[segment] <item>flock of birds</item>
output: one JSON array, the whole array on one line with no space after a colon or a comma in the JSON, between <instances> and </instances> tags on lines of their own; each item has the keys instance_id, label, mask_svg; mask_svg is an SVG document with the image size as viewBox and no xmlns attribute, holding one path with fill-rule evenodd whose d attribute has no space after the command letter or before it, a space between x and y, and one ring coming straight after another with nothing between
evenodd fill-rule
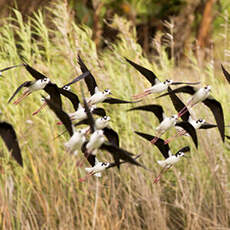
<instances>
[{"instance_id":1,"label":"flock of birds","mask_svg":"<svg viewBox=\"0 0 230 230\"><path fill-rule=\"evenodd\" d=\"M155 98L169 96L177 113L167 117L161 105L157 104L151 104L134 107L127 111L145 111L150 112L156 116L159 121L159 125L155 129L155 136L140 132L135 131L135 133L155 145L159 150L165 159L157 162L163 168L153 182L156 183L160 180L161 175L170 168L183 157L187 157L185 153L191 151L189 146L183 147L174 154L170 151L169 142L178 137L184 135L190 136L196 148L198 148L197 129L208 129L217 127L223 142L226 136L229 140L230 137L225 135L225 128L224 115L221 103L210 95L211 90L211 86L207 86L199 88L193 87L201 82L178 82L171 80L160 81L153 72L141 66L126 58L126 61L145 77L151 84L150 88L146 89L143 93L133 96L135 101L128 101L117 98L111 97L111 91L107 89L100 91L94 77L82 60L78 55L78 63L81 69L82 74L64 86L59 87L44 75L25 63L8 67L4 69L0 70L0 76L5 71L16 67L23 66L30 74L34 79L34 81L26 81L19 86L7 102L10 103L21 90L25 88L23 95L13 102L15 105L19 103L34 91L43 90L49 95L45 97L42 96L43 105L32 115L37 114L47 105L56 115L60 121L57 124L65 126L65 131L59 135L62 135L66 130L69 135L69 140L64 145L68 153L76 155L81 151L91 166L84 169L88 172L85 177L80 179L81 182L92 175L100 177L103 170L114 167L120 168L121 164L127 163L147 169L147 168L137 160L141 155L136 155L120 147L118 133L109 126L110 117L106 115L106 111L102 108L96 106L100 103L119 104L135 103L140 102L142 98L150 94L160 93L169 91ZM23 161L16 134L12 125L6 122L0 122L0 134L8 149L19 165L23 166ZM216 124L207 123L204 119L194 119L190 112L191 108L201 102L210 109L214 116ZM81 95L83 104L81 104L78 96L70 90L70 86L83 79L85 80L90 96L87 100L84 95L82 84L81 85ZM98 160L98 150L104 150L108 152L112 155L114 162L102 162ZM61 96L67 98L72 104L75 112L67 113L63 110ZM178 131L176 135L166 140L160 138L170 127L176 127ZM185 105L182 100L175 94L184 93L192 95ZM230 84L230 73L221 65L224 75ZM173 90L171 89L170 85L184 85ZM85 128L77 128L81 125L85 125ZM80 160L77 165L82 164Z\"/></svg>"}]
</instances>

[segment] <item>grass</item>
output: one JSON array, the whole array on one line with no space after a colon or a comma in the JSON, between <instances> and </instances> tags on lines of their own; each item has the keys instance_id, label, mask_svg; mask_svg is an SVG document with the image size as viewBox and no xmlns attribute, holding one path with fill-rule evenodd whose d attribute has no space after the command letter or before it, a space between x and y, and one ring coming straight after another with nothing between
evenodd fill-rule
<instances>
[{"instance_id":1,"label":"grass","mask_svg":"<svg viewBox=\"0 0 230 230\"><path fill-rule=\"evenodd\" d=\"M143 112L125 112L131 105L102 105L112 119L111 126L119 133L122 147L136 154L143 153L140 161L153 171L152 173L129 165L123 166L119 172L115 169L106 171L98 181L93 177L82 183L77 180L85 175L84 168L76 168L76 161L83 157L79 155L76 159L66 153L63 144L69 137L65 135L54 142L53 138L64 129L56 125L57 119L48 108L34 118L31 114L40 106L40 92L34 93L18 106L6 103L8 99L19 84L32 78L22 67L4 73L4 78L0 78L1 84L0 92L1 98L1 120L5 120L13 124L16 130L22 151L24 162L24 169L20 168L10 156L1 140L0 209L0 229L7 229L154 229L228 229L230 225L230 178L229 143L222 144L218 130L199 131L199 150L195 149L193 144L189 138L183 137L173 142L171 146L173 152L186 145L191 145L190 159L184 159L163 176L158 185L152 183L160 168L156 161L162 158L157 149L147 142L134 134L134 130L154 134L154 128L157 124L156 119L152 116ZM14 9L10 18L4 19L4 23L0 30L0 62L2 67L21 63L22 58L61 86L81 73L76 58L79 52L101 88L111 88L114 97L130 99L132 95L139 93L150 84L122 58L126 57L153 70L160 79L172 78L178 80L199 81L213 86L212 95L221 102L225 112L226 124L230 118L228 112L228 86L218 65L213 65L213 59L201 66L195 56L189 51L183 68L175 67L173 61L168 59L164 48L155 40L160 57L151 57L151 62L143 55L141 47L136 41L136 33L131 23L116 16L111 25L119 30L119 40L102 51L98 51L92 39L92 32L86 25L75 25L65 3L51 5L46 11L52 11L52 17L45 17L42 11L37 12L27 23L23 22L20 12ZM168 114L176 113L168 98L157 100L151 95L144 99L140 104L158 103L163 105ZM213 122L213 116L203 105L193 110L197 118L205 118L208 122ZM106 152L99 155L102 160L111 159ZM80 96L79 84L75 84L72 89ZM65 111L71 111L72 107L65 101ZM176 131L172 129L164 137L172 136ZM33 124L28 124L26 120L31 120ZM64 160L63 166L58 165ZM84 167L89 165L84 161ZM97 204L95 209L96 196Z\"/></svg>"}]
</instances>

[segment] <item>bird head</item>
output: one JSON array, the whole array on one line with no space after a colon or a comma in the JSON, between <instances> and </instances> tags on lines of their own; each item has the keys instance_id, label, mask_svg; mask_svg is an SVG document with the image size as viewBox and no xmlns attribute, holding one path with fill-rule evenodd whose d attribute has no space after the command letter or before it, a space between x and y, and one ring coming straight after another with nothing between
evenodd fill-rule
<instances>
[{"instance_id":1,"label":"bird head","mask_svg":"<svg viewBox=\"0 0 230 230\"><path fill-rule=\"evenodd\" d=\"M71 87L67 85L66 84L63 88L63 90L70 91L71 89Z\"/></svg>"},{"instance_id":2,"label":"bird head","mask_svg":"<svg viewBox=\"0 0 230 230\"><path fill-rule=\"evenodd\" d=\"M205 123L205 120L203 119L199 119L195 121L197 122L196 123L197 125L201 125Z\"/></svg>"},{"instance_id":3,"label":"bird head","mask_svg":"<svg viewBox=\"0 0 230 230\"><path fill-rule=\"evenodd\" d=\"M168 80L168 79L163 82L165 85L170 85L174 82L172 80Z\"/></svg>"},{"instance_id":4,"label":"bird head","mask_svg":"<svg viewBox=\"0 0 230 230\"><path fill-rule=\"evenodd\" d=\"M210 92L211 90L211 86L207 85L209 86L205 86L204 89L206 92Z\"/></svg>"},{"instance_id":5,"label":"bird head","mask_svg":"<svg viewBox=\"0 0 230 230\"><path fill-rule=\"evenodd\" d=\"M105 89L103 92L104 95L107 95L112 94L110 90L111 89Z\"/></svg>"},{"instance_id":6,"label":"bird head","mask_svg":"<svg viewBox=\"0 0 230 230\"><path fill-rule=\"evenodd\" d=\"M185 153L180 151L179 152L175 154L175 156L181 158L179 157L184 157L185 155Z\"/></svg>"},{"instance_id":7,"label":"bird head","mask_svg":"<svg viewBox=\"0 0 230 230\"><path fill-rule=\"evenodd\" d=\"M178 115L176 114L174 115L173 115L169 118L172 120L173 120L177 121L178 119Z\"/></svg>"}]
</instances>

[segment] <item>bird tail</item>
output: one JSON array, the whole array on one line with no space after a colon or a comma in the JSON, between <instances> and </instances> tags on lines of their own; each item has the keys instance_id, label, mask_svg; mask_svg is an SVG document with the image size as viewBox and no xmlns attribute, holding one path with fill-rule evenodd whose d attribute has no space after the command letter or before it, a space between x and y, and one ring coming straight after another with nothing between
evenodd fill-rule
<instances>
[{"instance_id":1,"label":"bird tail","mask_svg":"<svg viewBox=\"0 0 230 230\"><path fill-rule=\"evenodd\" d=\"M161 167L165 167L166 166L166 162L163 160L158 160L157 162Z\"/></svg>"}]
</instances>

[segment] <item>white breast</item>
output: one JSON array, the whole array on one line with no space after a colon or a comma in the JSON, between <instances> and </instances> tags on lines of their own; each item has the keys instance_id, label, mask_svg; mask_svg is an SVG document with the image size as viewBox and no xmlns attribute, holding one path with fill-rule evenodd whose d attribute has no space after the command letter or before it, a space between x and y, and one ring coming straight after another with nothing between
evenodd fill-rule
<instances>
[{"instance_id":1,"label":"white breast","mask_svg":"<svg viewBox=\"0 0 230 230\"><path fill-rule=\"evenodd\" d=\"M176 121L171 119L168 117L166 117L159 125L156 129L156 131L164 132L168 130L168 129L176 124Z\"/></svg>"},{"instance_id":2,"label":"white breast","mask_svg":"<svg viewBox=\"0 0 230 230\"><path fill-rule=\"evenodd\" d=\"M99 148L103 143L105 140L105 138L102 134L101 136L101 132L97 131L95 131L91 136L89 141L86 146L87 150L90 152L95 149Z\"/></svg>"},{"instance_id":3,"label":"white breast","mask_svg":"<svg viewBox=\"0 0 230 230\"><path fill-rule=\"evenodd\" d=\"M152 93L160 93L166 90L167 90L168 86L169 85L167 85L162 82L160 82L158 83L152 87L144 91L150 91Z\"/></svg>"},{"instance_id":4,"label":"white breast","mask_svg":"<svg viewBox=\"0 0 230 230\"><path fill-rule=\"evenodd\" d=\"M36 81L35 80L34 84L33 84L28 88L32 91L35 91L43 89L49 82L49 80L45 81L42 79L40 79Z\"/></svg>"},{"instance_id":5,"label":"white breast","mask_svg":"<svg viewBox=\"0 0 230 230\"><path fill-rule=\"evenodd\" d=\"M68 152L69 150L71 153L75 151L75 155L78 153L74 150L80 150L80 149L82 145L86 140L85 136L79 133L80 132L75 132L71 138L64 144Z\"/></svg>"},{"instance_id":6,"label":"white breast","mask_svg":"<svg viewBox=\"0 0 230 230\"><path fill-rule=\"evenodd\" d=\"M97 92L88 99L87 103L89 103L91 105L96 104L102 102L106 99L106 95L99 91Z\"/></svg>"},{"instance_id":7,"label":"white breast","mask_svg":"<svg viewBox=\"0 0 230 230\"><path fill-rule=\"evenodd\" d=\"M173 155L169 157L165 160L157 161L160 166L169 168L170 166L176 163L180 160L180 157L175 157L177 156Z\"/></svg>"}]
</instances>

